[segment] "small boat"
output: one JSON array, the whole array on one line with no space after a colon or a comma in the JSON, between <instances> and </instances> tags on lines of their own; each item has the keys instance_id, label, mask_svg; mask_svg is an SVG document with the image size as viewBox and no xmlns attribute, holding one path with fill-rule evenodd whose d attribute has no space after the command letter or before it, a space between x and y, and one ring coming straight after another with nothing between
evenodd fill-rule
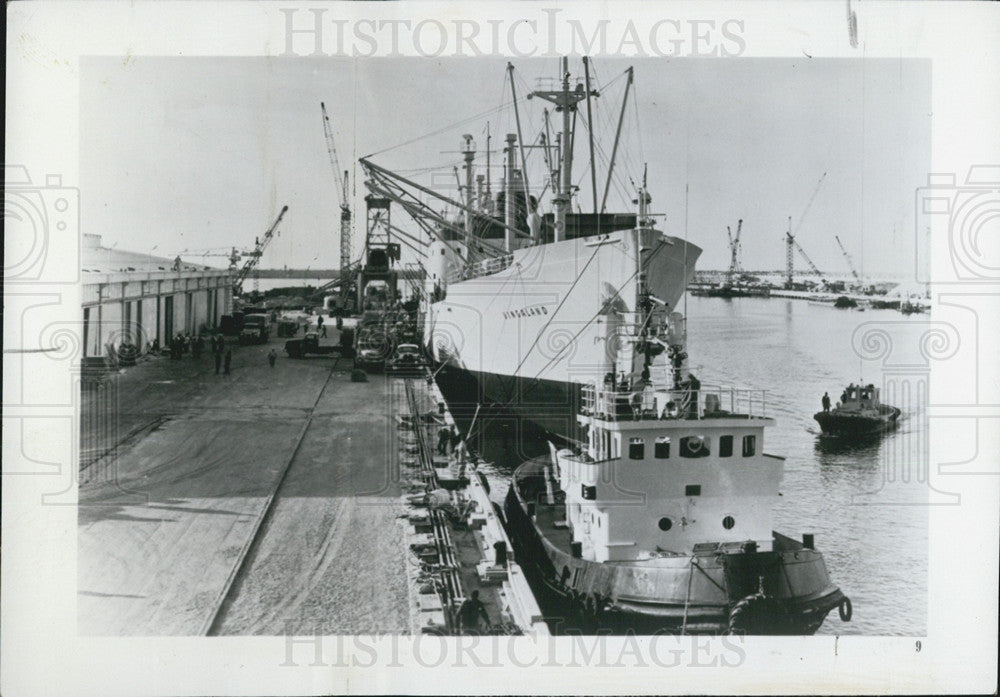
<instances>
[{"instance_id":1,"label":"small boat","mask_svg":"<svg viewBox=\"0 0 1000 697\"><path fill-rule=\"evenodd\" d=\"M856 436L874 434L890 430L894 427L901 412L899 408L880 403L880 389L871 384L864 386L851 384L843 392L840 400L832 410L817 412L814 416L824 434L843 436Z\"/></svg>"},{"instance_id":2,"label":"small boat","mask_svg":"<svg viewBox=\"0 0 1000 697\"><path fill-rule=\"evenodd\" d=\"M926 312L928 308L918 300L909 299L900 303L899 309L904 314L913 314Z\"/></svg>"},{"instance_id":3,"label":"small boat","mask_svg":"<svg viewBox=\"0 0 1000 697\"><path fill-rule=\"evenodd\" d=\"M857 301L847 296L841 296L836 299L833 307L840 308L854 308L858 306Z\"/></svg>"}]
</instances>

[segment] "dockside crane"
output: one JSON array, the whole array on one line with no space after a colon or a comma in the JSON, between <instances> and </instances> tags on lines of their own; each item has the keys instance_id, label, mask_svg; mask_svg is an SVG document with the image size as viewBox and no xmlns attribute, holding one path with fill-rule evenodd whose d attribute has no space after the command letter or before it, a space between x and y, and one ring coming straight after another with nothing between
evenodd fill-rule
<instances>
[{"instance_id":1,"label":"dockside crane","mask_svg":"<svg viewBox=\"0 0 1000 697\"><path fill-rule=\"evenodd\" d=\"M786 288L792 288L793 284L794 260L794 251L797 250L802 256L815 274L822 277L823 275L807 255L795 238L795 234L799 233L797 229L793 235L791 224L791 217L789 217L789 226L786 235ZM798 227L800 228L825 179L827 173L825 171L820 178L799 220Z\"/></svg>"},{"instance_id":2,"label":"dockside crane","mask_svg":"<svg viewBox=\"0 0 1000 697\"><path fill-rule=\"evenodd\" d=\"M839 236L835 235L835 239L843 254L850 270L856 282L860 285L862 282L861 278L855 268L852 260L846 249L840 240Z\"/></svg>"},{"instance_id":3,"label":"dockside crane","mask_svg":"<svg viewBox=\"0 0 1000 697\"><path fill-rule=\"evenodd\" d=\"M734 238L730 227L727 225L727 232L731 254L731 262L726 277L726 285L732 287L734 278L739 271L741 271L739 261L740 241L740 237L742 225L742 218L738 222L737 231Z\"/></svg>"},{"instance_id":4,"label":"dockside crane","mask_svg":"<svg viewBox=\"0 0 1000 697\"><path fill-rule=\"evenodd\" d=\"M824 279L824 275L812 261L795 237L791 233L791 217L789 217L789 230L787 233L788 255L787 264L788 264L787 271L788 277L787 286L791 288L792 270L793 270L792 263L793 249L797 251L805 261L813 274Z\"/></svg>"},{"instance_id":5,"label":"dockside crane","mask_svg":"<svg viewBox=\"0 0 1000 697\"><path fill-rule=\"evenodd\" d=\"M288 209L287 205L282 208L273 224L265 233L263 238L256 238L254 249L246 254L245 253L246 260L242 267L236 275L233 284L233 292L234 296L238 296L242 294L242 284L257 265L265 250L270 243L284 215Z\"/></svg>"},{"instance_id":6,"label":"dockside crane","mask_svg":"<svg viewBox=\"0 0 1000 697\"><path fill-rule=\"evenodd\" d=\"M340 199L339 204L341 212L340 219L340 277L339 282L342 307L347 307L349 294L354 285L354 274L351 268L351 224L352 216L350 206L348 190L348 171L341 170L337 156L335 143L331 124L325 107L325 103L321 102L321 108L325 138L329 157L334 174Z\"/></svg>"}]
</instances>

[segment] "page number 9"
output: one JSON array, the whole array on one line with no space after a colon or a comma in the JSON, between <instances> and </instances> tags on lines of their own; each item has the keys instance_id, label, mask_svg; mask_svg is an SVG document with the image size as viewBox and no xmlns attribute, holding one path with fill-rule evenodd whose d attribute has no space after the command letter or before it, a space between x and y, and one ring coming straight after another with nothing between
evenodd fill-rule
<instances>
[{"instance_id":1,"label":"page number 9","mask_svg":"<svg viewBox=\"0 0 1000 697\"><path fill-rule=\"evenodd\" d=\"M922 642L918 639L915 643L916 652L920 652L922 648Z\"/></svg>"}]
</instances>

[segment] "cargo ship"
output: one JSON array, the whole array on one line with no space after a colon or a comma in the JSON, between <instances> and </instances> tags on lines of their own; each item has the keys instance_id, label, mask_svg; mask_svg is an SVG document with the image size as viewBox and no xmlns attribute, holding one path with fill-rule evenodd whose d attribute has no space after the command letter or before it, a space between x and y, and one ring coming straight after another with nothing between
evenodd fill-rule
<instances>
[{"instance_id":1,"label":"cargo ship","mask_svg":"<svg viewBox=\"0 0 1000 697\"><path fill-rule=\"evenodd\" d=\"M675 309L694 270L701 248L683 239L666 234L637 219L634 207L626 212L608 212L606 203L614 166L613 153L601 202L594 186L594 212L585 213L571 206L577 188L573 173L573 143L582 143L575 131L577 116L598 94L588 75L581 81L571 81L567 59L561 59L561 76L551 90L534 90L527 97L550 104L563 123L553 142L544 132L535 138L506 134L504 175L500 191L494 198L488 178L490 145L487 141L485 176L476 169L476 147L471 135L464 136L462 151L465 162L464 198L458 201L415 183L367 158L360 159L372 194L396 202L432 236L429 246L422 251L427 277L423 340L438 383L449 402L461 414L461 405L490 405L566 442L582 438L576 418L582 386L596 377L626 369L616 363L617 337L637 311L639 280L634 258L643 255L645 299L667 310ZM528 186L527 157L540 148L547 164L542 186ZM459 213L451 218L418 201L429 197ZM644 181L641 193L643 210L648 212L650 200ZM624 99L633 77L629 68ZM531 193L541 187L548 196Z\"/></svg>"}]
</instances>

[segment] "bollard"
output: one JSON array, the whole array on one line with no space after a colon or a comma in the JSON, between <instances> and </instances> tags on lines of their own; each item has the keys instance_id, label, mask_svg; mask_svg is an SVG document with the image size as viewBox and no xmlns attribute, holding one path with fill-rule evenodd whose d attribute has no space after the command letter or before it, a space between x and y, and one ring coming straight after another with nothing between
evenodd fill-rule
<instances>
[{"instance_id":1,"label":"bollard","mask_svg":"<svg viewBox=\"0 0 1000 697\"><path fill-rule=\"evenodd\" d=\"M507 548L506 544L502 539L493 544L495 555L495 564L500 567L506 568L507 564Z\"/></svg>"},{"instance_id":2,"label":"bollard","mask_svg":"<svg viewBox=\"0 0 1000 697\"><path fill-rule=\"evenodd\" d=\"M803 545L806 549L814 549L814 534L810 533L803 533L802 537L802 541Z\"/></svg>"}]
</instances>

